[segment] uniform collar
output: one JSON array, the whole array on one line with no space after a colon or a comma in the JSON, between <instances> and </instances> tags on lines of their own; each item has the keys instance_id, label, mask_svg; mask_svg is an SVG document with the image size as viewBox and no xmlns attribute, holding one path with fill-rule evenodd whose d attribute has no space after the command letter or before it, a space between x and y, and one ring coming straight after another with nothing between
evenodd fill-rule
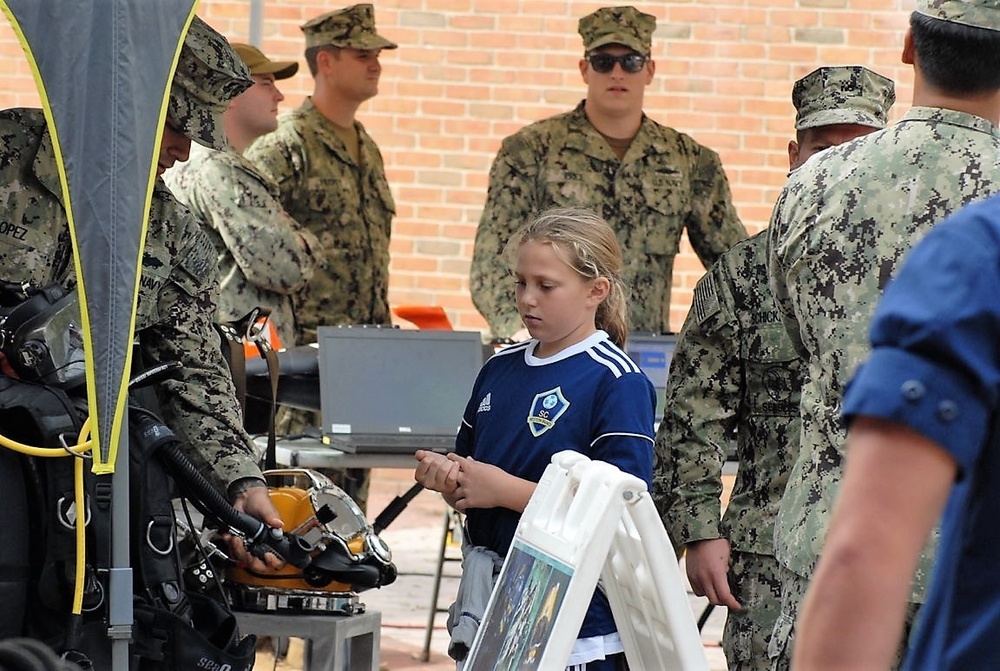
<instances>
[{"instance_id":1,"label":"uniform collar","mask_svg":"<svg viewBox=\"0 0 1000 671\"><path fill-rule=\"evenodd\" d=\"M56 197L65 210L65 205L62 186L59 175L54 147L50 133L46 127L42 135L32 166L32 171L41 184Z\"/></svg>"},{"instance_id":2,"label":"uniform collar","mask_svg":"<svg viewBox=\"0 0 1000 671\"><path fill-rule=\"evenodd\" d=\"M316 130L319 139L345 161L350 163L354 163L342 141L337 134L333 124L316 108L308 96L302 103L299 109L301 116L307 120L310 127ZM361 123L355 120L354 125L358 132L360 145L364 145L365 132Z\"/></svg>"},{"instance_id":3,"label":"uniform collar","mask_svg":"<svg viewBox=\"0 0 1000 671\"><path fill-rule=\"evenodd\" d=\"M916 121L930 121L960 126L988 134L1000 139L1000 130L990 120L968 113L949 109L933 107L912 107L899 122Z\"/></svg>"}]
</instances>

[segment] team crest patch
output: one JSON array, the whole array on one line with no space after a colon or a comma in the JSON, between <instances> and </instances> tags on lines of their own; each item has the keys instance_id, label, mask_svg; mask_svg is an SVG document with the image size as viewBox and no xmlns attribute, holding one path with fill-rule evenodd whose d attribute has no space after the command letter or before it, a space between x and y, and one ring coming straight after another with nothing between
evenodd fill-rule
<instances>
[{"instance_id":1,"label":"team crest patch","mask_svg":"<svg viewBox=\"0 0 1000 671\"><path fill-rule=\"evenodd\" d=\"M569 401L562 395L561 387L537 394L533 401L527 418L527 422L532 433L536 438L554 426L555 422L563 415L570 405Z\"/></svg>"}]
</instances>

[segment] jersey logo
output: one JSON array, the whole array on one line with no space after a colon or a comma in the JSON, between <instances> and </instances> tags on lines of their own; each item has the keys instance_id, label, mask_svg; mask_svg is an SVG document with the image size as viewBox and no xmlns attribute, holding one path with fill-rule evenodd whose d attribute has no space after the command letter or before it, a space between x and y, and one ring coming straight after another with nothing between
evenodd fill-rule
<instances>
[{"instance_id":1,"label":"jersey logo","mask_svg":"<svg viewBox=\"0 0 1000 671\"><path fill-rule=\"evenodd\" d=\"M570 402L564 397L560 386L536 395L533 401L527 418L527 422L532 434L536 437L540 436L553 427L555 423L568 409Z\"/></svg>"},{"instance_id":2,"label":"jersey logo","mask_svg":"<svg viewBox=\"0 0 1000 671\"><path fill-rule=\"evenodd\" d=\"M481 401L478 407L477 413L489 412L491 409L491 392L488 392L484 398Z\"/></svg>"}]
</instances>

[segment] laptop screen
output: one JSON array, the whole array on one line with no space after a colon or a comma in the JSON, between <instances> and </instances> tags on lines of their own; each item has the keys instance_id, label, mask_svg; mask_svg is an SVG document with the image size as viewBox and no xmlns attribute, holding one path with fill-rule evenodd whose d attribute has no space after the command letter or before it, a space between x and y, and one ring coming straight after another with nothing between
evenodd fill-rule
<instances>
[{"instance_id":1,"label":"laptop screen","mask_svg":"<svg viewBox=\"0 0 1000 671\"><path fill-rule=\"evenodd\" d=\"M319 327L318 332L322 428L324 434L366 434L455 435L482 361L481 337L478 332L397 329L396 328L356 327Z\"/></svg>"},{"instance_id":2,"label":"laptop screen","mask_svg":"<svg viewBox=\"0 0 1000 671\"><path fill-rule=\"evenodd\" d=\"M626 346L626 352L643 371L653 384L657 396L656 421L658 422L662 416L664 409L665 390L670 363L677 340L677 334L665 334L659 335L644 333L634 333L629 336Z\"/></svg>"}]
</instances>

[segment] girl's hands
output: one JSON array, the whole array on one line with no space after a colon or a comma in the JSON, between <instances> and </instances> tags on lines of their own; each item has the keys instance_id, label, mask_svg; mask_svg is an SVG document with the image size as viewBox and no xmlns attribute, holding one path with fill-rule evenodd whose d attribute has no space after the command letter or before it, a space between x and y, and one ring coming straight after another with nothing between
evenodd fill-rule
<instances>
[{"instance_id":1,"label":"girl's hands","mask_svg":"<svg viewBox=\"0 0 1000 671\"><path fill-rule=\"evenodd\" d=\"M444 455L429 451L419 450L414 454L418 462L414 477L415 481L427 488L442 493L447 500L449 494L453 493L457 485L457 480L459 465L451 461Z\"/></svg>"},{"instance_id":2,"label":"girl's hands","mask_svg":"<svg viewBox=\"0 0 1000 671\"><path fill-rule=\"evenodd\" d=\"M453 453L445 455L421 450L414 453L419 463L415 473L415 480L427 488L441 493L450 506L461 512L471 508L485 508L504 507L521 513L535 488L536 483L511 475L496 466L476 461L470 457L463 457Z\"/></svg>"}]
</instances>

